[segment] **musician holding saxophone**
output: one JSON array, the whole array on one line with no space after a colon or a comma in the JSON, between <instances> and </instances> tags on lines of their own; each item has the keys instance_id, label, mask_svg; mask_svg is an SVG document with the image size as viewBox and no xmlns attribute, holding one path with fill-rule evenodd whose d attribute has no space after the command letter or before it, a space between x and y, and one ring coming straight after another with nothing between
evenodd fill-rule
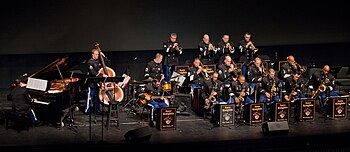
<instances>
[{"instance_id":1,"label":"musician holding saxophone","mask_svg":"<svg viewBox=\"0 0 350 152\"><path fill-rule=\"evenodd\" d=\"M243 75L239 75L237 79L239 81L232 82L230 88L231 88L229 92L231 98L235 100L233 102L239 105L249 104L250 103L254 103L254 102L249 96L251 91L251 87L250 87L249 83L247 83L245 78ZM228 101L228 103L231 103L233 101Z\"/></svg>"},{"instance_id":2,"label":"musician holding saxophone","mask_svg":"<svg viewBox=\"0 0 350 152\"><path fill-rule=\"evenodd\" d=\"M285 101L293 103L296 99L301 98L306 98L304 94L303 93L303 88L305 84L301 78L301 74L299 73L293 73L292 76L291 76L287 78L284 86L282 91L283 97Z\"/></svg>"},{"instance_id":3,"label":"musician holding saxophone","mask_svg":"<svg viewBox=\"0 0 350 152\"><path fill-rule=\"evenodd\" d=\"M320 103L320 105L328 110L330 110L328 105L326 103L327 97L336 96L340 96L334 91L335 89L335 77L331 74L329 73L330 69L330 66L325 64L322 71L317 71L311 75L309 82L310 86L310 87L313 91L312 92L312 98L319 99Z\"/></svg>"},{"instance_id":4,"label":"musician holding saxophone","mask_svg":"<svg viewBox=\"0 0 350 152\"><path fill-rule=\"evenodd\" d=\"M255 53L259 50L255 47L255 43L251 40L251 33L247 32L244 35L244 39L239 42L240 57L240 61L243 62L242 69L242 74L246 76L247 72L248 64L253 61Z\"/></svg>"},{"instance_id":5,"label":"musician holding saxophone","mask_svg":"<svg viewBox=\"0 0 350 152\"><path fill-rule=\"evenodd\" d=\"M202 41L198 44L199 54L199 58L203 63L204 64L213 64L214 62L214 58L213 58L217 51L217 50L214 44L210 42L210 39L208 34L204 34L203 37Z\"/></svg>"},{"instance_id":6,"label":"musician holding saxophone","mask_svg":"<svg viewBox=\"0 0 350 152\"><path fill-rule=\"evenodd\" d=\"M262 85L259 92L260 92L260 97L259 102L261 102L265 103L264 106L264 110L267 117L265 118L269 118L269 111L273 108L272 103L279 102L280 102L279 93L281 89L282 85L280 81L275 75L275 70L271 68L270 70L269 68L269 72L267 76L263 78Z\"/></svg>"},{"instance_id":7,"label":"musician holding saxophone","mask_svg":"<svg viewBox=\"0 0 350 152\"><path fill-rule=\"evenodd\" d=\"M178 56L182 54L182 48L180 44L177 40L177 34L175 33L171 33L168 41L163 43L164 57L164 67L165 65L164 72L165 80L168 81L169 81L171 76L174 69L174 66L179 65L179 60Z\"/></svg>"},{"instance_id":8,"label":"musician holding saxophone","mask_svg":"<svg viewBox=\"0 0 350 152\"><path fill-rule=\"evenodd\" d=\"M223 87L221 82L222 81L218 80L218 73L216 72L214 72L211 79L208 81L206 81L203 87L203 90L201 95L205 102L204 103L204 109L211 113L212 112L211 110L214 105L220 102L224 102L224 100L222 98L222 91Z\"/></svg>"}]
</instances>

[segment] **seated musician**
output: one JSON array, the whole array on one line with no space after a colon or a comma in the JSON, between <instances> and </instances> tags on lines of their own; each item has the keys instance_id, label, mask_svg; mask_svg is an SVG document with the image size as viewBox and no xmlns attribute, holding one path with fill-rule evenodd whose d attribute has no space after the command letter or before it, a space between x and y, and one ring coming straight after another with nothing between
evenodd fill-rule
<instances>
[{"instance_id":1,"label":"seated musician","mask_svg":"<svg viewBox=\"0 0 350 152\"><path fill-rule=\"evenodd\" d=\"M157 79L153 79L151 84L148 84L145 88L141 88L136 92L138 92L137 94L139 98L139 103L142 105L147 105L151 107L150 118L150 125L153 126L154 126L154 111L159 107L169 107L169 103L166 102L169 101L165 98L164 97L164 92L159 80Z\"/></svg>"},{"instance_id":2,"label":"seated musician","mask_svg":"<svg viewBox=\"0 0 350 152\"><path fill-rule=\"evenodd\" d=\"M101 57L105 59L103 60L109 64L110 63L109 61L103 53L97 48L93 48L91 52L92 52L92 56L88 61L87 63L88 65L89 76L94 77L107 77L107 75L103 74L102 74L99 72L102 67L100 59ZM88 92L87 99L84 105L84 113L87 114L90 112L90 107L94 107L94 109L96 113L100 113L100 101L98 96L99 92L99 88L97 84L98 83L89 83L88 86Z\"/></svg>"},{"instance_id":3,"label":"seated musician","mask_svg":"<svg viewBox=\"0 0 350 152\"><path fill-rule=\"evenodd\" d=\"M214 58L213 58L216 53L217 50L213 44L213 43L210 42L209 35L204 33L202 41L198 44L199 54L199 59L201 59L204 64L213 64L214 62Z\"/></svg>"},{"instance_id":4,"label":"seated musician","mask_svg":"<svg viewBox=\"0 0 350 152\"><path fill-rule=\"evenodd\" d=\"M320 103L322 107L329 111L330 110L330 106L328 106L326 101L328 97L335 96L340 96L334 91L335 89L335 77L331 74L329 73L330 69L330 67L329 65L325 65L322 71L318 71L312 74L309 84L311 85L312 93L312 97L310 98L319 99L320 99L321 102Z\"/></svg>"},{"instance_id":5,"label":"seated musician","mask_svg":"<svg viewBox=\"0 0 350 152\"><path fill-rule=\"evenodd\" d=\"M266 71L262 64L261 58L257 57L256 57L253 62L255 64L253 64L250 66L249 66L247 74L248 76L248 81L250 84L253 89L258 90L256 86L258 83L258 86L261 86L262 81L265 76Z\"/></svg>"},{"instance_id":6,"label":"seated musician","mask_svg":"<svg viewBox=\"0 0 350 152\"><path fill-rule=\"evenodd\" d=\"M37 119L35 114L32 108L31 107L32 99L28 93L26 87L27 86L22 86L19 79L16 79L15 82L15 86L11 91L7 98L8 98L8 101L12 101L12 112L14 112L16 114L24 115L28 115L30 118L32 125L41 125L42 122ZM26 127L24 126L19 126L22 127Z\"/></svg>"},{"instance_id":7,"label":"seated musician","mask_svg":"<svg viewBox=\"0 0 350 152\"><path fill-rule=\"evenodd\" d=\"M219 75L219 80L224 83L227 84L231 83L232 81L236 81L238 74L237 68L229 55L228 55L226 56L225 56L223 64L219 65L217 70Z\"/></svg>"},{"instance_id":8,"label":"seated musician","mask_svg":"<svg viewBox=\"0 0 350 152\"><path fill-rule=\"evenodd\" d=\"M268 113L273 107L269 105L275 105L270 103L280 102L279 94L282 85L280 81L275 74L275 70L271 68L269 71L268 75L263 78L262 86L260 89L260 95L259 102L261 102L265 103L264 108L265 115L268 116ZM264 117L267 118L269 117Z\"/></svg>"},{"instance_id":9,"label":"seated musician","mask_svg":"<svg viewBox=\"0 0 350 152\"><path fill-rule=\"evenodd\" d=\"M144 72L145 73L144 76L145 79L154 79L163 80L164 78L163 67L162 63L163 57L163 55L159 53L157 53L152 61L149 61L146 66Z\"/></svg>"},{"instance_id":10,"label":"seated musician","mask_svg":"<svg viewBox=\"0 0 350 152\"><path fill-rule=\"evenodd\" d=\"M292 76L287 78L284 86L282 91L283 95L285 101L293 103L296 99L301 98L306 98L304 94L302 92L304 84L304 83L300 77L301 77L301 74L299 73L293 73Z\"/></svg>"},{"instance_id":11,"label":"seated musician","mask_svg":"<svg viewBox=\"0 0 350 152\"><path fill-rule=\"evenodd\" d=\"M230 95L233 100L229 100L228 103L235 103L238 105L242 105L251 103L255 103L254 102L249 96L249 94L251 90L250 84L246 82L246 80L244 76L243 75L239 75L237 80L239 81L232 82L230 88L231 88Z\"/></svg>"},{"instance_id":12,"label":"seated musician","mask_svg":"<svg viewBox=\"0 0 350 152\"><path fill-rule=\"evenodd\" d=\"M206 73L203 70L203 65L202 67L201 60L199 58L195 58L193 62L192 66L190 66L187 70L187 77L186 79L189 84L191 87L191 93L193 96L193 90L197 88L202 88L204 85L205 80L206 76L205 77Z\"/></svg>"},{"instance_id":13,"label":"seated musician","mask_svg":"<svg viewBox=\"0 0 350 152\"><path fill-rule=\"evenodd\" d=\"M300 74L304 73L306 69L304 69L305 67L300 66L295 60L294 56L291 55L287 57L287 63L284 63L281 67L280 71L280 75L279 78L283 80L285 80L288 76L289 78L292 74L293 73L300 73Z\"/></svg>"},{"instance_id":14,"label":"seated musician","mask_svg":"<svg viewBox=\"0 0 350 152\"><path fill-rule=\"evenodd\" d=\"M218 73L216 72L214 72L211 79L204 84L203 90L201 95L204 100L204 108L205 110L209 110L210 113L212 108L216 103L223 102L225 101L222 99L222 85L221 81L218 80Z\"/></svg>"}]
</instances>

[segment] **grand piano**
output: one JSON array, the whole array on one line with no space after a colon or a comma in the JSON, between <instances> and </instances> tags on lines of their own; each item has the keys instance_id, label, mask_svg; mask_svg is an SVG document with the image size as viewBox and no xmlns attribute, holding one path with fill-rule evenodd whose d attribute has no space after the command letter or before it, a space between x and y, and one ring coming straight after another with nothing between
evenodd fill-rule
<instances>
[{"instance_id":1,"label":"grand piano","mask_svg":"<svg viewBox=\"0 0 350 152\"><path fill-rule=\"evenodd\" d=\"M54 125L57 127L63 126L63 121L75 103L78 96L81 85L81 77L73 77L75 76L74 72L78 72L77 71L76 65L69 61L69 57L59 58L54 61L40 70L36 72L28 77L27 86L28 92L34 101L33 104L33 108L38 118L46 124ZM82 76L81 71L79 72ZM41 87L44 86L44 88Z\"/></svg>"}]
</instances>

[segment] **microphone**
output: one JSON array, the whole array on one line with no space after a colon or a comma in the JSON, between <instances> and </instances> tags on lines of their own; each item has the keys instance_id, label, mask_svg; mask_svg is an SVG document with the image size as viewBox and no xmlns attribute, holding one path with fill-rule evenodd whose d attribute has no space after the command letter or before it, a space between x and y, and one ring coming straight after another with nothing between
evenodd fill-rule
<instances>
[{"instance_id":1,"label":"microphone","mask_svg":"<svg viewBox=\"0 0 350 152\"><path fill-rule=\"evenodd\" d=\"M23 77L27 76L27 73L24 73L24 74L19 77Z\"/></svg>"}]
</instances>

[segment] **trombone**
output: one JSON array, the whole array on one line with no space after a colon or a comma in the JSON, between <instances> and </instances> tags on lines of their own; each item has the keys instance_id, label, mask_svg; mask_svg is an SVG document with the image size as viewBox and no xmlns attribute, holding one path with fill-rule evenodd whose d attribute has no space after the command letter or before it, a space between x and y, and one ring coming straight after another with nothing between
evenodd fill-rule
<instances>
[{"instance_id":1,"label":"trombone","mask_svg":"<svg viewBox=\"0 0 350 152\"><path fill-rule=\"evenodd\" d=\"M210 77L210 75L209 75L207 70L202 63L201 61L200 64L200 68L202 68L202 69L201 73L205 79L209 79Z\"/></svg>"}]
</instances>

